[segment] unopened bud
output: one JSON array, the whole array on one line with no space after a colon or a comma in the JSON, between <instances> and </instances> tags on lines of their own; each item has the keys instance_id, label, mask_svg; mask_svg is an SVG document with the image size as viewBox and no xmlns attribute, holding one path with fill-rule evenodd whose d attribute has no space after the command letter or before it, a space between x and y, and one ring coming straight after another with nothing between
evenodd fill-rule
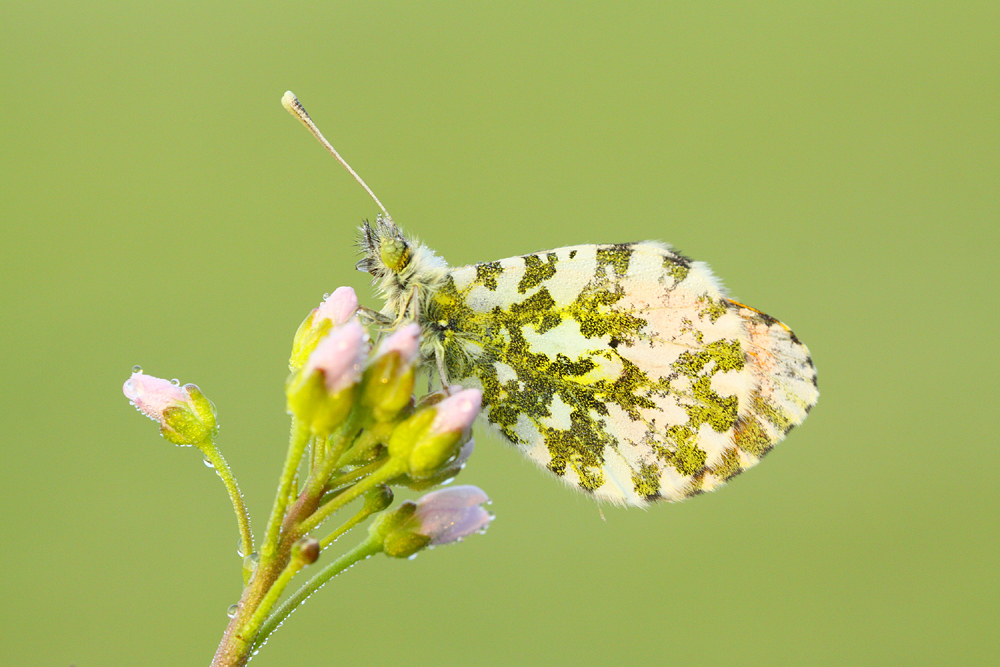
<instances>
[{"instance_id":1,"label":"unopened bud","mask_svg":"<svg viewBox=\"0 0 1000 667\"><path fill-rule=\"evenodd\" d=\"M306 565L313 564L318 560L320 553L320 542L311 536L305 536L293 544L292 551L292 558Z\"/></svg>"},{"instance_id":2,"label":"unopened bud","mask_svg":"<svg viewBox=\"0 0 1000 667\"><path fill-rule=\"evenodd\" d=\"M464 469L467 461L473 452L475 445L474 439L470 436L461 446L456 457L427 478L419 479L414 479L406 475L393 482L415 491L423 491L451 481Z\"/></svg>"},{"instance_id":3,"label":"unopened bud","mask_svg":"<svg viewBox=\"0 0 1000 667\"><path fill-rule=\"evenodd\" d=\"M455 459L460 449L461 442L478 414L482 399L482 392L477 389L464 389L445 399L431 408L435 411L435 417L428 429L414 445L409 456L409 476L415 480L426 479L435 475L446 464Z\"/></svg>"},{"instance_id":4,"label":"unopened bud","mask_svg":"<svg viewBox=\"0 0 1000 667\"><path fill-rule=\"evenodd\" d=\"M380 484L367 492L364 497L364 511L368 514L374 514L383 511L393 503L394 495L391 489L385 484Z\"/></svg>"},{"instance_id":5,"label":"unopened bud","mask_svg":"<svg viewBox=\"0 0 1000 667\"><path fill-rule=\"evenodd\" d=\"M214 406L194 384L180 385L135 371L123 386L123 393L138 410L160 424L161 435L174 444L185 446L197 445L209 442L216 436L218 429Z\"/></svg>"},{"instance_id":6,"label":"unopened bud","mask_svg":"<svg viewBox=\"0 0 1000 667\"><path fill-rule=\"evenodd\" d=\"M448 488L426 494L418 500L409 516L401 514L392 524L387 524L384 534L384 550L387 555L401 558L411 556L427 546L438 545L458 541L471 534L484 531L494 517L482 505L489 502L488 496L478 487L465 485Z\"/></svg>"},{"instance_id":7,"label":"unopened bud","mask_svg":"<svg viewBox=\"0 0 1000 667\"><path fill-rule=\"evenodd\" d=\"M303 369L304 373L317 372L322 373L327 390L332 395L359 382L367 350L365 330L357 320L353 320L335 328L316 346Z\"/></svg>"},{"instance_id":8,"label":"unopened bud","mask_svg":"<svg viewBox=\"0 0 1000 667\"><path fill-rule=\"evenodd\" d=\"M300 325L293 340L293 347L289 362L289 369L294 372L302 368L311 354L318 344L332 328L346 324L358 310L358 299L353 289L349 287L340 287L329 295L318 308L313 309Z\"/></svg>"},{"instance_id":9,"label":"unopened bud","mask_svg":"<svg viewBox=\"0 0 1000 667\"><path fill-rule=\"evenodd\" d=\"M361 401L371 409L377 421L389 421L396 417L402 409L408 405L411 399L416 377L416 363L419 352L419 340L421 329L419 325L412 323L397 330L381 341L364 375Z\"/></svg>"},{"instance_id":10,"label":"unopened bud","mask_svg":"<svg viewBox=\"0 0 1000 667\"><path fill-rule=\"evenodd\" d=\"M289 412L310 425L315 435L328 434L346 419L353 406L356 386L361 376L361 370L367 349L365 330L356 319L334 329L319 344L310 356L304 367L290 377L286 390Z\"/></svg>"}]
</instances>

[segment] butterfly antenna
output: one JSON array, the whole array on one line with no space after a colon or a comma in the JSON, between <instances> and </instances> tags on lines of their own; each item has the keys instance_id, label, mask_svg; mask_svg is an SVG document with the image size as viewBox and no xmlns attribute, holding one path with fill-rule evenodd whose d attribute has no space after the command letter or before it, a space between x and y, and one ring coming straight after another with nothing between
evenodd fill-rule
<instances>
[{"instance_id":1,"label":"butterfly antenna","mask_svg":"<svg viewBox=\"0 0 1000 667\"><path fill-rule=\"evenodd\" d=\"M379 207L385 215L391 219L391 216L383 205L373 192L362 179L326 139L312 120L297 98L291 91L287 91L282 98L282 105L305 126L318 141L338 160L366 191Z\"/></svg>"}]
</instances>

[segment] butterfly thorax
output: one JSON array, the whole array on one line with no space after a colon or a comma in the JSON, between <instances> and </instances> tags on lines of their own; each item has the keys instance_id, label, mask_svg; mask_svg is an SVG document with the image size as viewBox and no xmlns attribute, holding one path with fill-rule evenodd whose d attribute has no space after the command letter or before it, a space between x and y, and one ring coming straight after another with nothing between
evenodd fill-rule
<instances>
[{"instance_id":1,"label":"butterfly thorax","mask_svg":"<svg viewBox=\"0 0 1000 667\"><path fill-rule=\"evenodd\" d=\"M449 268L446 262L424 244L406 237L389 216L379 215L374 225L365 222L360 229L359 245L364 256L356 265L357 269L372 274L377 291L386 302L380 313L385 316L386 330L393 330L403 323L413 321L420 323L425 332L421 352L425 362L440 354L440 342L443 337L440 307L432 301L447 281Z\"/></svg>"}]
</instances>

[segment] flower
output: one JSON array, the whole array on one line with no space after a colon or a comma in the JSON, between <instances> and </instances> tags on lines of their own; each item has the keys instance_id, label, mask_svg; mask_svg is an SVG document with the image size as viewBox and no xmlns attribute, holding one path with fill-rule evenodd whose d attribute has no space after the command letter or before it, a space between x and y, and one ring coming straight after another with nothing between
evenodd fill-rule
<instances>
[{"instance_id":1,"label":"flower","mask_svg":"<svg viewBox=\"0 0 1000 667\"><path fill-rule=\"evenodd\" d=\"M332 330L326 337L321 340L309 357L303 370L304 375L308 375L314 371L320 372L323 376L327 391L331 394L335 394L357 383L360 378L367 351L365 330L356 319L352 320Z\"/></svg>"},{"instance_id":2,"label":"flower","mask_svg":"<svg viewBox=\"0 0 1000 667\"><path fill-rule=\"evenodd\" d=\"M168 440L182 446L198 445L211 441L218 431L214 405L203 395L196 384L181 385L137 371L123 384L123 393L138 410L161 425L161 435Z\"/></svg>"},{"instance_id":3,"label":"flower","mask_svg":"<svg viewBox=\"0 0 1000 667\"><path fill-rule=\"evenodd\" d=\"M366 331L356 318L351 318L348 322L335 328L316 346L303 367L291 375L286 386L286 393L289 412L310 426L315 435L327 435L347 418L354 406L357 389L368 348Z\"/></svg>"},{"instance_id":4,"label":"flower","mask_svg":"<svg viewBox=\"0 0 1000 667\"><path fill-rule=\"evenodd\" d=\"M489 502L489 498L483 490L473 485L460 485L431 492L418 499L413 519L419 526L416 531L429 537L431 545L439 545L461 540L467 536L485 529L494 518L482 505Z\"/></svg>"},{"instance_id":5,"label":"flower","mask_svg":"<svg viewBox=\"0 0 1000 667\"><path fill-rule=\"evenodd\" d=\"M420 324L410 323L396 330L384 338L379 344L373 358L377 359L393 351L399 352L404 364L411 365L417 360L421 331Z\"/></svg>"},{"instance_id":6,"label":"flower","mask_svg":"<svg viewBox=\"0 0 1000 667\"><path fill-rule=\"evenodd\" d=\"M333 293L329 295L315 311L314 321L320 322L324 319L330 319L335 326L345 324L358 311L359 303L355 292L351 287L343 286L337 288Z\"/></svg>"},{"instance_id":7,"label":"flower","mask_svg":"<svg viewBox=\"0 0 1000 667\"><path fill-rule=\"evenodd\" d=\"M389 456L406 461L408 477L413 480L424 480L435 475L445 465L455 458L481 406L482 392L478 388L462 389L453 387L457 392L435 404L423 408L408 418L395 429L388 442Z\"/></svg>"},{"instance_id":8,"label":"flower","mask_svg":"<svg viewBox=\"0 0 1000 667\"><path fill-rule=\"evenodd\" d=\"M421 327L414 322L398 329L380 342L365 373L364 387L362 391L362 401L372 412L377 421L387 422L392 420L410 403L416 378L416 363L419 353Z\"/></svg>"},{"instance_id":9,"label":"flower","mask_svg":"<svg viewBox=\"0 0 1000 667\"><path fill-rule=\"evenodd\" d=\"M322 302L319 307L313 309L300 325L294 337L292 351L289 361L289 368L293 373L301 368L322 339L334 328L348 323L354 316L358 308L358 299L353 289L349 287L339 287Z\"/></svg>"},{"instance_id":10,"label":"flower","mask_svg":"<svg viewBox=\"0 0 1000 667\"><path fill-rule=\"evenodd\" d=\"M386 554L393 557L409 557L427 546L434 546L459 541L471 534L484 531L494 518L482 505L489 502L489 498L481 488L470 485L461 485L428 493L415 502L404 503L396 512L395 521L388 521L386 526L392 526L385 536L383 548Z\"/></svg>"},{"instance_id":11,"label":"flower","mask_svg":"<svg viewBox=\"0 0 1000 667\"><path fill-rule=\"evenodd\" d=\"M463 433L471 427L480 409L482 400L482 391L474 388L465 389L455 386L458 391L436 404L437 413L430 429L432 435L441 435L451 433Z\"/></svg>"},{"instance_id":12,"label":"flower","mask_svg":"<svg viewBox=\"0 0 1000 667\"><path fill-rule=\"evenodd\" d=\"M408 475L398 478L394 483L404 486L415 491L421 491L451 482L465 467L468 460L474 451L475 443L474 438L470 437L463 443L456 457L440 468L429 477L417 480L411 479Z\"/></svg>"}]
</instances>

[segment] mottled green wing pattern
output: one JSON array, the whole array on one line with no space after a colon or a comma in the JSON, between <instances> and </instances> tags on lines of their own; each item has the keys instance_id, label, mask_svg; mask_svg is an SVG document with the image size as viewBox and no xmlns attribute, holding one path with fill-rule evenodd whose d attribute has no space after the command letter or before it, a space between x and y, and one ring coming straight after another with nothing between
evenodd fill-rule
<instances>
[{"instance_id":1,"label":"mottled green wing pattern","mask_svg":"<svg viewBox=\"0 0 1000 667\"><path fill-rule=\"evenodd\" d=\"M656 499L677 500L712 489L754 464L804 418L817 399L816 373L807 349L781 322L726 298L706 265L683 258L664 244L645 242L636 244L576 246L454 269L429 297L421 318L442 354L449 381L483 388L486 418L503 436L539 464L572 485L614 502L641 505Z\"/></svg>"}]
</instances>

